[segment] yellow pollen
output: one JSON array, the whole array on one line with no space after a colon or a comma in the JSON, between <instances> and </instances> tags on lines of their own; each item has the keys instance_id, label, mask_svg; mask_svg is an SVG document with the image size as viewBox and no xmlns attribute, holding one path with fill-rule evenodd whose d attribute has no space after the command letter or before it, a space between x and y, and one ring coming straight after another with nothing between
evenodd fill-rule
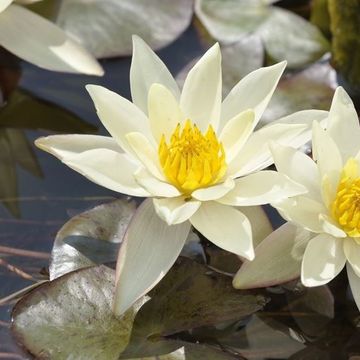
<instances>
[{"instance_id":1,"label":"yellow pollen","mask_svg":"<svg viewBox=\"0 0 360 360\"><path fill-rule=\"evenodd\" d=\"M169 146L166 142L165 136L162 135L158 151L160 162L165 175L170 182L186 195L197 189L206 187L215 184L221 180L225 173L227 168L224 149L221 142L219 142L211 124L204 136L196 125L189 120L187 120L182 130L179 123L171 136Z\"/></svg>"},{"instance_id":2,"label":"yellow pollen","mask_svg":"<svg viewBox=\"0 0 360 360\"><path fill-rule=\"evenodd\" d=\"M349 158L342 171L339 183L337 189L336 197L332 203L331 208L332 215L349 237L360 238L360 184L359 167L358 162L353 158Z\"/></svg>"}]
</instances>

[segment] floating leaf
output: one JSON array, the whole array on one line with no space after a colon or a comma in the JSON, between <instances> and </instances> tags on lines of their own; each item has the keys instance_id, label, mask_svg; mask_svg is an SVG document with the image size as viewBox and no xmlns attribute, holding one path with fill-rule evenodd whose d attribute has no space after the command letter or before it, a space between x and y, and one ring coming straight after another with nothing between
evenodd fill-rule
<instances>
[{"instance_id":1,"label":"floating leaf","mask_svg":"<svg viewBox=\"0 0 360 360\"><path fill-rule=\"evenodd\" d=\"M120 319L114 316L111 308L114 289L114 271L104 266L99 266L74 272L42 285L27 295L17 303L13 311L13 334L24 347L37 358L49 358L58 360L67 359L90 359L105 360L118 359L119 355L128 342L135 311L131 310Z\"/></svg>"},{"instance_id":2,"label":"floating leaf","mask_svg":"<svg viewBox=\"0 0 360 360\"><path fill-rule=\"evenodd\" d=\"M98 260L97 255L100 246L99 242L108 242L118 244L122 241L123 236L130 220L134 213L136 208L136 204L125 199L121 199L116 201L98 206L92 209L74 217L63 226L57 235L53 247L50 265L50 279L54 279L71 271L85 267L94 265L94 260ZM79 250L79 242L77 243L78 249L66 243L73 236L82 237L78 239L82 244L81 248L84 249L84 238L90 238L92 243L96 243L95 248L87 247L84 255ZM108 253L112 246L108 244L104 244L105 252L110 258L103 257L102 261L110 263L117 254ZM118 247L114 244L114 251ZM73 246L75 241L72 241Z\"/></svg>"},{"instance_id":3,"label":"floating leaf","mask_svg":"<svg viewBox=\"0 0 360 360\"><path fill-rule=\"evenodd\" d=\"M99 0L90 2L86 0L68 0L62 2L57 19L58 25L81 42L94 55L99 58L131 55L132 45L131 38L133 34L140 35L152 48L157 49L164 47L173 41L189 26L193 12L193 0L170 1L166 0Z\"/></svg>"}]
</instances>

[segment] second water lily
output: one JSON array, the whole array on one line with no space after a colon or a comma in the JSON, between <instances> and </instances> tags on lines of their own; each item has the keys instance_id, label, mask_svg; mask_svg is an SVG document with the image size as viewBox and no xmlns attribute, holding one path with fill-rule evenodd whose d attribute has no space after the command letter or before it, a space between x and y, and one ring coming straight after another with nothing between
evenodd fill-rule
<instances>
[{"instance_id":1,"label":"second water lily","mask_svg":"<svg viewBox=\"0 0 360 360\"><path fill-rule=\"evenodd\" d=\"M284 62L254 71L238 83L223 102L221 96L222 82L220 49L218 43L210 49L189 72L181 93L171 74L163 63L141 39L135 37L130 79L133 103L103 87L92 85L87 86L100 118L112 137L81 135L63 135L41 138L36 141L37 146L55 155L72 168L96 183L118 192L134 196L149 197L139 209L130 225L121 248L117 268L117 288L115 300L115 311L121 315L139 298L151 289L165 275L180 253L186 241L191 225L217 246L250 260L254 258L251 223L239 207L265 204L304 193L306 188L282 174L272 171L261 171L273 162L267 141L272 140L284 145L300 146L310 139L310 124L312 120L322 121L326 116L327 112L311 110L295 113L255 132L253 132L273 93L286 64Z\"/></svg>"}]
</instances>

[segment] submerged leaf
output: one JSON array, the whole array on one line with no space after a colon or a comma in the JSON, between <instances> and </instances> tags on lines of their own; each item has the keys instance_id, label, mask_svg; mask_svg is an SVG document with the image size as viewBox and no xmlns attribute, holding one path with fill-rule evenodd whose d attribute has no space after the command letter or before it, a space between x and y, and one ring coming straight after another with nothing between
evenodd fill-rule
<instances>
[{"instance_id":1,"label":"submerged leaf","mask_svg":"<svg viewBox=\"0 0 360 360\"><path fill-rule=\"evenodd\" d=\"M189 26L193 11L193 0L170 1L166 0L121 0L98 0L90 2L86 0L68 0L62 2L57 19L59 26L77 39L94 55L99 58L131 55L132 49L131 36L135 34L141 37L154 49L162 48L173 41Z\"/></svg>"}]
</instances>

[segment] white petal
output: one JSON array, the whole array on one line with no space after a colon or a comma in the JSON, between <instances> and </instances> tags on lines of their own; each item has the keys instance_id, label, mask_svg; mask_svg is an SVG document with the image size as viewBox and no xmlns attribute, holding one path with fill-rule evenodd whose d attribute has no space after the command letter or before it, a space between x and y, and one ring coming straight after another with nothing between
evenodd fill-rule
<instances>
[{"instance_id":1,"label":"white petal","mask_svg":"<svg viewBox=\"0 0 360 360\"><path fill-rule=\"evenodd\" d=\"M183 247L190 230L190 226L189 222L170 226L161 220L155 212L152 202L149 198L139 208L131 221L126 233L119 253L116 271L116 286L114 302L114 308L115 314L120 315L130 308L134 302L151 290L164 276L175 262Z\"/></svg>"},{"instance_id":2,"label":"white petal","mask_svg":"<svg viewBox=\"0 0 360 360\"><path fill-rule=\"evenodd\" d=\"M338 239L326 234L320 234L310 240L305 251L301 271L301 279L303 284L308 287L319 286L326 284L332 280L335 276L339 274L345 265L346 259L343 249L343 239Z\"/></svg>"},{"instance_id":3,"label":"white petal","mask_svg":"<svg viewBox=\"0 0 360 360\"><path fill-rule=\"evenodd\" d=\"M163 134L165 138L168 142L177 125L184 122L185 118L180 109L177 101L172 93L167 88L160 84L154 84L150 87L148 101L148 109L150 125L154 139L159 143Z\"/></svg>"},{"instance_id":4,"label":"white petal","mask_svg":"<svg viewBox=\"0 0 360 360\"><path fill-rule=\"evenodd\" d=\"M234 208L213 202L205 202L195 214L190 219L191 224L210 241L221 248L236 254L250 260L254 259L254 252L252 240L251 224L245 215L238 210Z\"/></svg>"},{"instance_id":5,"label":"white petal","mask_svg":"<svg viewBox=\"0 0 360 360\"><path fill-rule=\"evenodd\" d=\"M254 127L261 117L269 102L280 78L286 66L286 62L284 61L272 66L261 68L252 72L243 78L231 91L222 104L221 121L220 129L225 126L226 122L238 114L248 109L254 109L255 115Z\"/></svg>"},{"instance_id":6,"label":"white petal","mask_svg":"<svg viewBox=\"0 0 360 360\"><path fill-rule=\"evenodd\" d=\"M297 278L300 276L302 253L298 254L297 247L302 248L306 245L310 238L310 232L304 233L295 226L289 223L286 223L273 232L258 245L255 250L255 259L252 261L245 261L238 272L235 276L233 282L234 287L240 289L245 289L271 286L283 283Z\"/></svg>"},{"instance_id":7,"label":"white petal","mask_svg":"<svg viewBox=\"0 0 360 360\"><path fill-rule=\"evenodd\" d=\"M90 95L93 101L100 119L105 127L113 137L126 152L133 153L125 137L127 133L134 132L141 132L150 139L152 138L148 120L146 116L136 106L126 99L119 95L101 86L95 85L87 85L86 88Z\"/></svg>"},{"instance_id":8,"label":"white petal","mask_svg":"<svg viewBox=\"0 0 360 360\"><path fill-rule=\"evenodd\" d=\"M221 66L221 54L219 44L215 44L212 48L209 49L190 71L185 81L182 92L180 102L180 106L186 117L196 124L201 131L206 131L210 123L216 132L219 123L221 107L221 93L222 89Z\"/></svg>"},{"instance_id":9,"label":"white petal","mask_svg":"<svg viewBox=\"0 0 360 360\"><path fill-rule=\"evenodd\" d=\"M359 310L360 310L360 278L354 271L352 267L348 262L346 265L349 282L352 293L356 304Z\"/></svg>"},{"instance_id":10,"label":"white petal","mask_svg":"<svg viewBox=\"0 0 360 360\"><path fill-rule=\"evenodd\" d=\"M326 180L327 190L327 194L323 197L333 199L335 195L338 184L340 173L342 169L343 165L342 158L339 149L334 141L326 131L315 121L313 124L313 158L317 161L317 165L319 170L320 176L321 181Z\"/></svg>"},{"instance_id":11,"label":"white petal","mask_svg":"<svg viewBox=\"0 0 360 360\"><path fill-rule=\"evenodd\" d=\"M170 197L174 197L182 195L177 188L170 184L159 180L156 178L144 168L140 167L134 174L136 180L139 185L145 189L153 196Z\"/></svg>"},{"instance_id":12,"label":"white petal","mask_svg":"<svg viewBox=\"0 0 360 360\"><path fill-rule=\"evenodd\" d=\"M138 158L151 174L160 180L166 181L162 171L157 152L156 151L153 146L143 134L134 132L135 133L128 133L126 136L127 141Z\"/></svg>"},{"instance_id":13,"label":"white petal","mask_svg":"<svg viewBox=\"0 0 360 360\"><path fill-rule=\"evenodd\" d=\"M323 204L305 196L298 196L298 197L285 200L278 202L272 204L280 213L285 219L294 223L310 231L318 233L322 233L323 229L322 224L319 217L320 214L326 214L327 211Z\"/></svg>"},{"instance_id":14,"label":"white petal","mask_svg":"<svg viewBox=\"0 0 360 360\"><path fill-rule=\"evenodd\" d=\"M344 252L347 259L351 265L357 276L360 276L360 245L352 238L348 238L344 240Z\"/></svg>"},{"instance_id":15,"label":"white petal","mask_svg":"<svg viewBox=\"0 0 360 360\"><path fill-rule=\"evenodd\" d=\"M106 149L95 149L93 150L86 151L68 158L63 159L64 163L90 180L111 190L125 194L135 196L145 197L150 195L149 193L137 184L133 175L139 165L129 160L127 154L118 153L114 151Z\"/></svg>"},{"instance_id":16,"label":"white petal","mask_svg":"<svg viewBox=\"0 0 360 360\"><path fill-rule=\"evenodd\" d=\"M308 191L308 196L318 201L321 201L321 194L319 173L315 162L311 158L300 151L298 151L291 147L282 146L273 142L270 147L277 170L278 171L286 175L290 178L306 187Z\"/></svg>"},{"instance_id":17,"label":"white petal","mask_svg":"<svg viewBox=\"0 0 360 360\"><path fill-rule=\"evenodd\" d=\"M347 235L330 217L324 214L320 214L319 217L320 222L324 232L335 237L339 238L343 238L347 237Z\"/></svg>"},{"instance_id":18,"label":"white petal","mask_svg":"<svg viewBox=\"0 0 360 360\"><path fill-rule=\"evenodd\" d=\"M262 205L282 200L289 197L299 195L307 192L306 188L292 180L285 175L274 171L260 171L260 172L248 175L235 180L235 188L229 192L222 198L217 201L227 205L240 206Z\"/></svg>"},{"instance_id":19,"label":"white petal","mask_svg":"<svg viewBox=\"0 0 360 360\"><path fill-rule=\"evenodd\" d=\"M328 111L320 110L316 110L310 109L312 110L303 110L290 114L273 121L266 126L270 126L274 124L304 124L308 125L310 131L311 130L312 124L315 121L319 122L320 124L325 126L327 122L328 115Z\"/></svg>"},{"instance_id":20,"label":"white petal","mask_svg":"<svg viewBox=\"0 0 360 360\"><path fill-rule=\"evenodd\" d=\"M0 12L1 12L7 8L13 1L14 0L0 0Z\"/></svg>"},{"instance_id":21,"label":"white petal","mask_svg":"<svg viewBox=\"0 0 360 360\"><path fill-rule=\"evenodd\" d=\"M104 72L100 65L91 54L77 43L67 36L65 32L51 22L23 7L13 4L0 13L0 44L5 48L17 56L38 66L49 70L76 73L82 73L101 76Z\"/></svg>"},{"instance_id":22,"label":"white petal","mask_svg":"<svg viewBox=\"0 0 360 360\"><path fill-rule=\"evenodd\" d=\"M228 163L232 161L235 156L239 153L251 134L253 130L253 125L255 117L255 113L251 110L247 110L237 115L226 123L222 131L219 139L222 143L224 147L226 155L226 160Z\"/></svg>"},{"instance_id":23,"label":"white petal","mask_svg":"<svg viewBox=\"0 0 360 360\"><path fill-rule=\"evenodd\" d=\"M130 74L130 84L133 103L141 109L145 113L147 113L148 107L148 95L151 84L158 83L163 85L172 92L176 99L180 99L180 92L177 84L166 66L161 60L142 39L135 35L133 37L133 53Z\"/></svg>"},{"instance_id":24,"label":"white petal","mask_svg":"<svg viewBox=\"0 0 360 360\"><path fill-rule=\"evenodd\" d=\"M249 220L251 224L252 232L253 244L254 248L264 240L269 234L273 232L273 228L268 216L264 210L261 206L246 206L244 207L240 207L239 209Z\"/></svg>"},{"instance_id":25,"label":"white petal","mask_svg":"<svg viewBox=\"0 0 360 360\"><path fill-rule=\"evenodd\" d=\"M344 89L342 87L338 87L335 92L329 114L328 126L327 130L341 151L344 162L351 156L354 156L360 149L359 141L360 137L360 129L358 116L351 99Z\"/></svg>"},{"instance_id":26,"label":"white petal","mask_svg":"<svg viewBox=\"0 0 360 360\"><path fill-rule=\"evenodd\" d=\"M228 173L235 177L246 175L256 171L261 170L269 166L273 163L273 160L269 146L269 141L275 141L283 145L291 145L307 128L307 126L298 124L293 125L281 124L275 124L277 125L268 126L254 132L237 156L228 165Z\"/></svg>"},{"instance_id":27,"label":"white petal","mask_svg":"<svg viewBox=\"0 0 360 360\"><path fill-rule=\"evenodd\" d=\"M84 135L71 134L67 135L56 135L38 138L35 142L35 145L41 149L52 154L61 160L65 158L69 158L73 156L89 150L100 149L109 149L121 153L122 150L113 138L104 136L94 135Z\"/></svg>"},{"instance_id":28,"label":"white petal","mask_svg":"<svg viewBox=\"0 0 360 360\"><path fill-rule=\"evenodd\" d=\"M230 178L228 178L222 183L211 186L207 188L199 189L195 191L191 194L192 197L198 200L203 201L215 200L221 198L226 194L232 189L233 189L235 185L234 181Z\"/></svg>"},{"instance_id":29,"label":"white petal","mask_svg":"<svg viewBox=\"0 0 360 360\"><path fill-rule=\"evenodd\" d=\"M200 208L201 202L199 201L185 201L185 197L177 197L179 198L159 199L153 199L155 210L160 218L167 222L169 225L181 223L187 220Z\"/></svg>"}]
</instances>

